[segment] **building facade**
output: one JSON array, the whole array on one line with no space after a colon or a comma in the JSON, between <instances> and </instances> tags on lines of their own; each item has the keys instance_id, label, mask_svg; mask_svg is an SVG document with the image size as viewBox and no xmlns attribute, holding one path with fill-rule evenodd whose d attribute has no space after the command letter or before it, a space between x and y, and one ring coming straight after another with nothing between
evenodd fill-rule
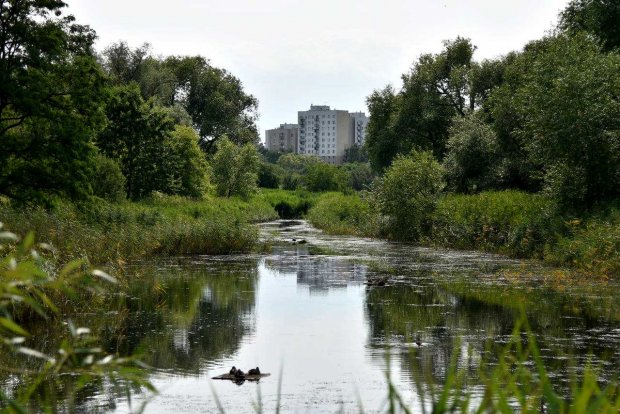
<instances>
[{"instance_id":1,"label":"building facade","mask_svg":"<svg viewBox=\"0 0 620 414\"><path fill-rule=\"evenodd\" d=\"M355 112L350 114L352 123L353 144L359 146L363 146L366 140L366 131L368 124L368 117L362 112Z\"/></svg>"},{"instance_id":2,"label":"building facade","mask_svg":"<svg viewBox=\"0 0 620 414\"><path fill-rule=\"evenodd\" d=\"M297 124L281 124L279 128L266 131L266 146L268 150L279 152L291 152L298 153L298 135L299 129Z\"/></svg>"},{"instance_id":3,"label":"building facade","mask_svg":"<svg viewBox=\"0 0 620 414\"><path fill-rule=\"evenodd\" d=\"M312 105L309 111L298 111L299 134L298 153L308 155L315 155L327 162L334 164L341 164L344 158L345 150L351 147L353 137L351 120L348 111L331 109L329 106L318 106Z\"/></svg>"},{"instance_id":4,"label":"building facade","mask_svg":"<svg viewBox=\"0 0 620 414\"><path fill-rule=\"evenodd\" d=\"M281 152L293 152L304 155L316 155L326 162L334 164L341 164L344 160L346 150L355 145L363 146L365 142L368 117L362 112L349 113L348 111L332 109L328 106L311 105L310 110L298 112L298 124L282 124L279 128L266 131L266 145L269 150Z\"/></svg>"}]
</instances>

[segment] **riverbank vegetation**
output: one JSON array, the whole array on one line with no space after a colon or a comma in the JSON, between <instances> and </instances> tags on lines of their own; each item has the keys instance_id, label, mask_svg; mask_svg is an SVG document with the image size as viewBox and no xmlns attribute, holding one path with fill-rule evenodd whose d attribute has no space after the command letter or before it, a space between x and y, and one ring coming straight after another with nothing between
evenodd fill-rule
<instances>
[{"instance_id":1,"label":"riverbank vegetation","mask_svg":"<svg viewBox=\"0 0 620 414\"><path fill-rule=\"evenodd\" d=\"M516 257L542 258L554 264L575 266L590 273L606 276L619 275L620 240L617 232L620 191L620 56L614 25L608 24L610 16L618 16L618 7L605 1L573 1L561 15L558 27L542 39L530 42L523 49L495 59L480 61L473 59L476 48L469 39L460 37L446 42L441 53L422 55L404 77L399 91L390 86L373 92L367 100L371 115L365 149L372 167L379 176L362 194L337 204L329 196L318 200L316 209L336 209L330 214L309 214L314 224L327 230L418 242L422 244L500 252ZM350 203L363 203L361 210L375 218L351 219L349 212ZM377 224L373 226L356 226L359 222ZM431 169L428 157L435 161Z\"/></svg>"}]
</instances>

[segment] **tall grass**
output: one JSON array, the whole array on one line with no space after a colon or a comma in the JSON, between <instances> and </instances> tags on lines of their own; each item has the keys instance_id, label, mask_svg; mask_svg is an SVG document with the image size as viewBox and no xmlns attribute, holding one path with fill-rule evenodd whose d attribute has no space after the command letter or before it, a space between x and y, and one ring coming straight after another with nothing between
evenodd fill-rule
<instances>
[{"instance_id":1,"label":"tall grass","mask_svg":"<svg viewBox=\"0 0 620 414\"><path fill-rule=\"evenodd\" d=\"M474 195L466 195L448 194L440 199L432 216L432 231L427 237L429 243L465 249L475 249L499 252L513 256L524 257L542 257L545 245L554 243L563 233L563 219L555 213L556 209L552 201L544 197L516 191L502 191L500 192L486 192Z\"/></svg>"},{"instance_id":2,"label":"tall grass","mask_svg":"<svg viewBox=\"0 0 620 414\"><path fill-rule=\"evenodd\" d=\"M256 199L268 203L277 213L280 218L285 219L303 218L314 205L319 197L319 193L314 193L304 190L297 190L293 191L277 189L261 189Z\"/></svg>"},{"instance_id":3,"label":"tall grass","mask_svg":"<svg viewBox=\"0 0 620 414\"><path fill-rule=\"evenodd\" d=\"M61 203L51 210L35 207L24 208L7 205L0 206L0 218L11 231L18 233L35 232L39 238L51 244L62 262L67 262L74 259L88 257L91 263L104 264L143 256L166 254L216 254L251 251L256 245L258 240L257 229L250 223L275 219L278 215L266 201L258 199L249 200L211 198L201 201L194 201L178 197L161 196L137 203L126 202L119 204L113 204L102 201L79 205Z\"/></svg>"},{"instance_id":4,"label":"tall grass","mask_svg":"<svg viewBox=\"0 0 620 414\"><path fill-rule=\"evenodd\" d=\"M307 218L313 225L331 234L340 234L366 236L375 236L379 234L378 215L373 212L370 205L357 194L351 195L345 195L341 193L325 193L320 196L315 205L309 212Z\"/></svg>"},{"instance_id":5,"label":"tall grass","mask_svg":"<svg viewBox=\"0 0 620 414\"><path fill-rule=\"evenodd\" d=\"M429 229L417 240L420 244L461 249L474 249L505 254L513 257L542 259L554 265L571 266L589 273L605 276L620 276L620 208L614 207L579 219L559 213L553 201L543 196L516 191L482 192L474 195L445 194L438 201L428 220L430 224ZM387 234L384 224L387 220L379 214L378 208L356 194L325 193L318 198L307 216L313 225L331 234L338 234L380 237Z\"/></svg>"}]
</instances>

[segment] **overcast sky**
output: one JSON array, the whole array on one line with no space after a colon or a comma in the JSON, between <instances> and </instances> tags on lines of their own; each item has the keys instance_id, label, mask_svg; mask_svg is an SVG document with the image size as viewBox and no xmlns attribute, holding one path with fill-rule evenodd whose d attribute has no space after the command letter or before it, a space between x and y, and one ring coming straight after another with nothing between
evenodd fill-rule
<instances>
[{"instance_id":1,"label":"overcast sky","mask_svg":"<svg viewBox=\"0 0 620 414\"><path fill-rule=\"evenodd\" d=\"M284 122L296 122L298 110L308 109L311 104L329 105L338 109L368 112L364 100L373 90L391 84L399 88L401 74L408 71L415 59L422 53L441 51L443 39L452 39L459 35L470 38L477 47L476 59L492 58L520 48L527 42L541 37L555 25L558 14L569 0L371 0L217 0L65 0L80 23L90 24L97 32L99 51L114 41L125 40L133 47L149 42L155 54L200 55L209 58L214 65L225 68L241 79L247 92L259 99L259 127L264 140L264 130L273 128Z\"/></svg>"}]
</instances>

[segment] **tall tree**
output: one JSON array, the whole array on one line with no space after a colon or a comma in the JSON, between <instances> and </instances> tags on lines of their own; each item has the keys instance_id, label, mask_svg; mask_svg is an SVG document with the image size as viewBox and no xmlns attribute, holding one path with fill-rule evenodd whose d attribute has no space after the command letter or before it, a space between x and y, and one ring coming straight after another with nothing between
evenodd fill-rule
<instances>
[{"instance_id":1,"label":"tall tree","mask_svg":"<svg viewBox=\"0 0 620 414\"><path fill-rule=\"evenodd\" d=\"M260 160L258 152L255 146L251 144L245 144L240 148L225 137L218 142L218 148L216 153L213 157L211 164L213 173L213 180L216 187L217 194L224 197L239 196L246 197L254 193L257 189L258 176Z\"/></svg>"},{"instance_id":2,"label":"tall tree","mask_svg":"<svg viewBox=\"0 0 620 414\"><path fill-rule=\"evenodd\" d=\"M127 196L131 199L139 199L148 195L154 191L166 191L169 185L167 172L165 166L166 144L174 128L174 123L167 111L151 102L143 102L138 86L134 83L128 86L120 86L113 89L106 110L109 122L107 127L97 138L97 144L104 155L118 161L126 178Z\"/></svg>"},{"instance_id":3,"label":"tall tree","mask_svg":"<svg viewBox=\"0 0 620 414\"><path fill-rule=\"evenodd\" d=\"M101 56L102 63L108 74L119 84L127 84L132 81L138 83L144 100L155 99L159 104L169 107L181 106L191 118L192 125L199 133L201 147L211 153L218 139L225 135L234 142L240 145L250 142L255 144L259 142L256 124L258 103L255 97L246 93L240 80L225 70L212 66L208 60L200 56L171 56L164 59L152 56L148 43L134 50L124 42L119 42L108 47Z\"/></svg>"},{"instance_id":4,"label":"tall tree","mask_svg":"<svg viewBox=\"0 0 620 414\"><path fill-rule=\"evenodd\" d=\"M105 80L94 58L92 46L96 34L86 26L76 24L72 16L63 16L64 2L57 0L0 0L0 138L3 148L0 154L0 192L15 197L37 197L52 193L84 198L91 193L88 182L90 157L95 153L90 140L103 124L103 104Z\"/></svg>"},{"instance_id":5,"label":"tall tree","mask_svg":"<svg viewBox=\"0 0 620 414\"><path fill-rule=\"evenodd\" d=\"M609 51L620 47L620 3L616 0L572 0L564 11L560 14L560 28L572 33L580 31L586 31L596 36L602 43L605 50Z\"/></svg>"},{"instance_id":6,"label":"tall tree","mask_svg":"<svg viewBox=\"0 0 620 414\"><path fill-rule=\"evenodd\" d=\"M371 117L368 128L368 137L367 146L372 166L377 171L381 171L388 167L396 155L408 153L413 149L422 150L430 150L440 161L444 157L450 124L454 117L463 117L481 107L491 90L502 82L502 65L495 61L474 62L473 57L476 47L467 39L459 37L454 40L444 42L444 50L438 54L426 54L421 56L409 73L403 75L403 87L396 95L390 87L380 91L375 91L367 100Z\"/></svg>"}]
</instances>

